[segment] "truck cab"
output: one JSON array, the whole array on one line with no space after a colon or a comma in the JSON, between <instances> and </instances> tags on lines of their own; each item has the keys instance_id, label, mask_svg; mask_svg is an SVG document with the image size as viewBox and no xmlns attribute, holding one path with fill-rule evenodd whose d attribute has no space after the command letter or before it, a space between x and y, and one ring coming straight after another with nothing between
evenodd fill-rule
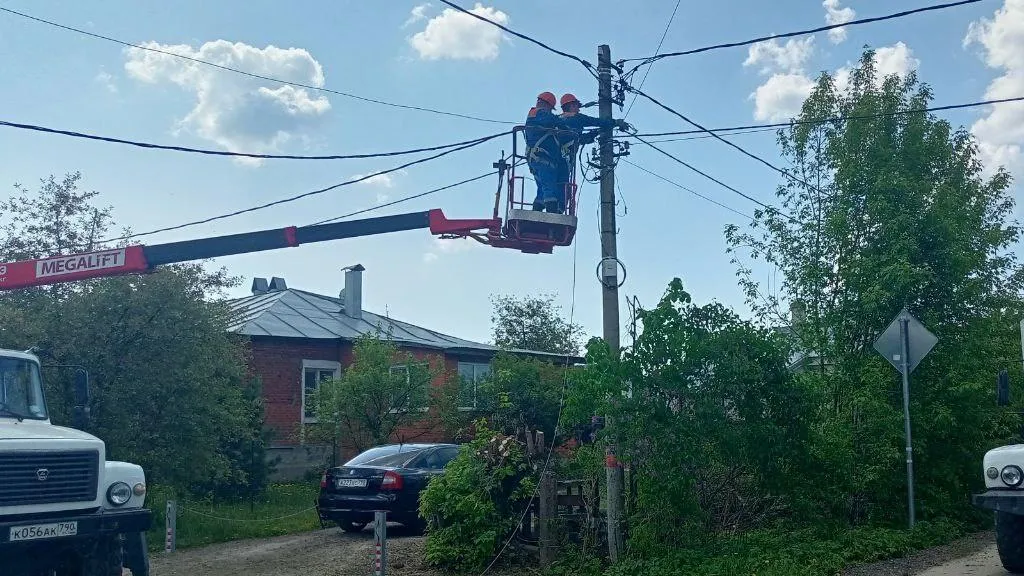
<instances>
[{"instance_id":1,"label":"truck cab","mask_svg":"<svg viewBox=\"0 0 1024 576\"><path fill-rule=\"evenodd\" d=\"M4 576L120 576L123 568L129 568L134 576L148 576L149 568L145 539L152 520L150 511L145 508L146 480L142 467L133 464L107 460L105 442L82 430L54 425L48 413L38 356L31 353L0 349L0 566ZM88 379L81 371L75 380L76 414L87 415Z\"/></svg>"}]
</instances>

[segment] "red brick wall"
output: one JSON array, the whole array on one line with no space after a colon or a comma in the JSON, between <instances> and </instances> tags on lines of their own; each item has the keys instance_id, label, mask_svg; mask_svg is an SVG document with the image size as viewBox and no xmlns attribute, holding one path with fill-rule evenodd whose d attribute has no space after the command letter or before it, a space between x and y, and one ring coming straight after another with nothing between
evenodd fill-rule
<instances>
[{"instance_id":1,"label":"red brick wall","mask_svg":"<svg viewBox=\"0 0 1024 576\"><path fill-rule=\"evenodd\" d=\"M295 445L301 442L299 434L300 429L302 402L302 360L321 360L338 361L345 367L352 363L352 346L348 342L281 338L264 338L254 337L251 341L250 371L261 378L267 426L275 430L274 445ZM439 442L448 440L431 413L425 413L423 419L398 431L391 440L414 442ZM404 348L403 352L409 353L418 360L425 360L434 368L443 368L442 372L433 382L434 387L442 385L446 377L457 373L458 360L433 350ZM352 447L341 447L342 459L352 455Z\"/></svg>"}]
</instances>

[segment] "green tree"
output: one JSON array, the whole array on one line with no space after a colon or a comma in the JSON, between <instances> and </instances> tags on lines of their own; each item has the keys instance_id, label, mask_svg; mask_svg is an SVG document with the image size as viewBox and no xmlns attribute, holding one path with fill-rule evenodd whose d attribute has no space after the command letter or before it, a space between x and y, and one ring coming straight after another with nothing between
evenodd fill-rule
<instances>
[{"instance_id":1,"label":"green tree","mask_svg":"<svg viewBox=\"0 0 1024 576\"><path fill-rule=\"evenodd\" d=\"M794 126L779 132L780 147L794 177L778 188L780 209L757 212L751 232L729 227L726 233L750 306L769 322L788 323L781 304L788 300L800 312L791 328L800 347L821 357L801 379L818 400L813 419L813 450L830 472L820 478L823 498L833 494L833 509L856 521L904 516L903 434L898 375L872 349L872 342L904 305L939 336L939 344L915 373L911 402L919 492L924 512L938 512L965 505L967 490L977 483L977 462L995 438L1006 435L1005 421L996 414L990 387L1000 360L1020 353L1012 328L1021 314L1022 272L1010 248L1019 238L1019 227L1013 222L1009 175L1002 168L986 179L972 135L928 113L910 111L929 107L933 92L913 75L880 77L871 50L867 50L843 92L829 74L822 74ZM742 259L748 256L778 268L783 279L780 296L765 294ZM849 121L818 121L839 116L867 117Z\"/></svg>"},{"instance_id":2,"label":"green tree","mask_svg":"<svg viewBox=\"0 0 1024 576\"><path fill-rule=\"evenodd\" d=\"M429 431L434 424L441 425L444 414L453 403L445 399L451 386L432 384L436 381L447 380L442 368L400 350L389 334L378 332L362 335L353 346L353 359L340 378L322 383L313 401L317 422L312 432L317 439L334 441L339 446L351 446L359 451L394 440L411 441Z\"/></svg>"},{"instance_id":3,"label":"green tree","mask_svg":"<svg viewBox=\"0 0 1024 576\"><path fill-rule=\"evenodd\" d=\"M582 329L561 316L560 307L555 304L553 295L542 295L522 297L504 296L492 297L492 325L494 345L506 350L517 349L565 354L578 354L582 345Z\"/></svg>"},{"instance_id":4,"label":"green tree","mask_svg":"<svg viewBox=\"0 0 1024 576\"><path fill-rule=\"evenodd\" d=\"M0 314L25 321L6 325L0 335L3 345L22 349L38 345L47 350L43 363L82 364L91 373L91 431L106 441L109 457L137 462L145 468L149 481L185 490L200 483L245 482L250 460L238 461L227 448L229 443L259 435L243 393L247 360L245 342L227 332L232 312L218 297L238 282L222 269L210 272L199 263L164 267L152 274L92 280L4 293L0 298ZM107 247L99 241L113 226L109 211L92 206L98 194L79 190L81 176L76 173L62 179L46 178L35 195L18 185L19 195L3 205L0 256L5 260L46 256L58 253ZM48 403L57 423L69 423L70 371L46 370Z\"/></svg>"}]
</instances>

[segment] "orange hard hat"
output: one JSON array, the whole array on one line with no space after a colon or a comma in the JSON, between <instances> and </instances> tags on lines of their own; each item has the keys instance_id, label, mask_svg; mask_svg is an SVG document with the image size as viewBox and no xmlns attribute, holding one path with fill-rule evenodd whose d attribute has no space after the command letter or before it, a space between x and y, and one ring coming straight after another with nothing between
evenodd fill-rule
<instances>
[{"instance_id":1,"label":"orange hard hat","mask_svg":"<svg viewBox=\"0 0 1024 576\"><path fill-rule=\"evenodd\" d=\"M538 101L542 101L548 104L553 108L556 104L556 98L554 94L546 91L541 93L537 97Z\"/></svg>"},{"instance_id":2,"label":"orange hard hat","mask_svg":"<svg viewBox=\"0 0 1024 576\"><path fill-rule=\"evenodd\" d=\"M564 107L569 104L573 103L580 104L579 100L571 93L565 93L561 98L560 103L562 107Z\"/></svg>"}]
</instances>

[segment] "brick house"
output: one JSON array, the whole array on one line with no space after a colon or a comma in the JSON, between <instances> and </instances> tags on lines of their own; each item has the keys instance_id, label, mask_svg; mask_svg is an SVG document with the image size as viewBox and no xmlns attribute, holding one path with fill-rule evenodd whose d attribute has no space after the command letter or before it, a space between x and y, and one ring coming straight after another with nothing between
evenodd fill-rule
<instances>
[{"instance_id":1,"label":"brick house","mask_svg":"<svg viewBox=\"0 0 1024 576\"><path fill-rule=\"evenodd\" d=\"M251 295L228 301L236 316L228 331L248 337L251 354L250 372L261 379L266 423L275 433L268 457L278 459L277 479L297 479L330 461L332 446L314 445L303 437L303 429L316 422L310 400L322 381L339 377L352 360L353 343L359 336L381 330L389 333L401 350L448 373L461 375L460 408L469 410L475 406L476 385L490 372L490 362L498 351L495 346L463 339L362 310L362 265L356 265L345 272L345 286L337 298L287 287L283 278L254 278ZM401 435L421 442L444 441L443 432L430 427L428 418L421 423L401 431ZM517 349L516 353L565 362L563 355ZM392 371L402 371L406 367L395 365Z\"/></svg>"}]
</instances>

